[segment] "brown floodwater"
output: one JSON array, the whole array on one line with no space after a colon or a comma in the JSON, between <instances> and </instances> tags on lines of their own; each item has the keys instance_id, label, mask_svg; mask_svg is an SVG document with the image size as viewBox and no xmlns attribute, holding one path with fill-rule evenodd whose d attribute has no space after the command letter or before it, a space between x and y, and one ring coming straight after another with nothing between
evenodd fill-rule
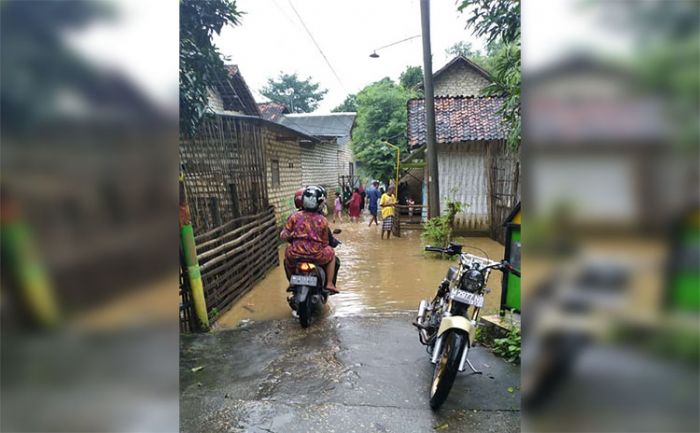
<instances>
[{"instance_id":1,"label":"brown floodwater","mask_svg":"<svg viewBox=\"0 0 700 433\"><path fill-rule=\"evenodd\" d=\"M411 311L416 309L421 299L432 297L438 284L446 274L447 269L454 261L437 259L435 253L423 253L419 230L404 231L401 238L380 239L380 227L367 227L366 223L345 223L331 225L343 230L337 237L344 243L336 249L336 254L342 261L337 284L342 293L330 297L324 313L330 316L374 315L378 314ZM282 266L278 266L216 321L216 328L234 328L243 320L266 320L291 318L291 310L286 301L288 283ZM463 251L482 256L486 253L493 261L503 259L504 247L487 237L456 238L455 241L463 244ZM501 290L501 272L493 271L487 285L492 291L486 295L485 305L481 315L498 312ZM280 249L280 264L283 257L284 245Z\"/></svg>"}]
</instances>

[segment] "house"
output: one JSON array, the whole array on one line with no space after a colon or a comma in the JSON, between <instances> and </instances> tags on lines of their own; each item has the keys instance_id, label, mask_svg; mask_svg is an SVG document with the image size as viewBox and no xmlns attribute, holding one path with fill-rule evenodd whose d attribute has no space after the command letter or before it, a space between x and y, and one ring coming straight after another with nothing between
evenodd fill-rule
<instances>
[{"instance_id":1,"label":"house","mask_svg":"<svg viewBox=\"0 0 700 433\"><path fill-rule=\"evenodd\" d=\"M242 76L237 65L226 65L225 68L228 76L226 80L219 81L213 86L209 88L209 105L212 110L217 113L225 113L229 112L260 117L261 114L250 90Z\"/></svg>"},{"instance_id":2,"label":"house","mask_svg":"<svg viewBox=\"0 0 700 433\"><path fill-rule=\"evenodd\" d=\"M271 102L257 104L238 67L234 65L228 65L228 82L215 84L210 90L210 109L216 113L243 119L244 123L259 130L263 150L266 176L265 189L267 202L275 207L275 212L278 223L294 210L293 199L294 192L304 185L317 184L333 190L339 183L339 176L354 175L354 165L349 143L356 113L308 114L291 114L283 104Z\"/></svg>"},{"instance_id":3,"label":"house","mask_svg":"<svg viewBox=\"0 0 700 433\"><path fill-rule=\"evenodd\" d=\"M318 143L302 143L302 156L301 160L302 176L303 185L316 184L329 188L337 188L341 176L353 176L355 171L354 163L350 146L351 135L356 115L353 111L343 113L317 114L311 113L283 115L279 123L285 126L318 139Z\"/></svg>"},{"instance_id":4,"label":"house","mask_svg":"<svg viewBox=\"0 0 700 433\"><path fill-rule=\"evenodd\" d=\"M485 231L490 228L491 202L489 177L491 160L496 152L500 152L504 145L505 131L499 111L504 98L488 97L435 97L436 135L440 197L440 210L447 210L447 201L457 201L468 205L464 211L456 216L455 227L464 231ZM408 143L410 149L423 151L425 147L425 105L423 99L413 99L408 102Z\"/></svg>"},{"instance_id":5,"label":"house","mask_svg":"<svg viewBox=\"0 0 700 433\"><path fill-rule=\"evenodd\" d=\"M288 110L283 105L275 103L257 104L238 67L234 65L227 65L228 81L217 84L210 89L210 107L215 113L239 120L241 127L253 131L255 139L260 141L260 146L263 152L265 200L267 204L274 205L277 223L293 210L293 193L304 184L302 178L302 149L320 143L319 139L275 121ZM237 191L233 195L243 208L249 205L245 197L245 191ZM242 214L242 209L233 214ZM262 203L257 203L255 207L261 207Z\"/></svg>"},{"instance_id":6,"label":"house","mask_svg":"<svg viewBox=\"0 0 700 433\"><path fill-rule=\"evenodd\" d=\"M487 72L477 64L462 56L457 56L433 74L433 78L434 96L479 96L484 88L491 83L492 80Z\"/></svg>"},{"instance_id":7,"label":"house","mask_svg":"<svg viewBox=\"0 0 700 433\"><path fill-rule=\"evenodd\" d=\"M675 155L669 143L672 135L666 109L658 95L641 93L639 79L632 71L587 57L575 56L531 74L528 78L527 92L524 96L524 105L531 114L525 120L524 128L528 131L528 177L533 193L528 205L532 215L546 216L562 210L567 211L572 224L590 228L612 227L621 228L662 228L695 192L688 192L685 178L688 163Z\"/></svg>"},{"instance_id":8,"label":"house","mask_svg":"<svg viewBox=\"0 0 700 433\"><path fill-rule=\"evenodd\" d=\"M447 210L447 201L457 201L467 205L466 209L455 217L455 229L464 232L491 232L493 237L500 238L501 224L516 202L518 191L517 173L518 169L517 157L507 154L505 142L506 133L499 110L504 100L500 97L480 97L481 92L491 81L488 74L481 67L461 56L457 56L434 74L436 139L438 162L440 207L441 211ZM405 166L414 168L402 179L411 195L416 196L417 183L422 183L422 203L427 204L425 180L425 170L422 174L416 167L424 167L426 139L425 122L425 105L423 99L413 99L407 102L407 133L410 155L404 160Z\"/></svg>"}]
</instances>

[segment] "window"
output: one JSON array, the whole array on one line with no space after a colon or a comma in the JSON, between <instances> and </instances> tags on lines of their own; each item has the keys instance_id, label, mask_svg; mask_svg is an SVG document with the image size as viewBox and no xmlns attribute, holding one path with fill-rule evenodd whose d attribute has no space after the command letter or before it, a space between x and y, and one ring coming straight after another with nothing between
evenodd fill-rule
<instances>
[{"instance_id":1,"label":"window","mask_svg":"<svg viewBox=\"0 0 700 433\"><path fill-rule=\"evenodd\" d=\"M354 175L354 166L352 162L349 162L349 175L352 176Z\"/></svg>"},{"instance_id":2,"label":"window","mask_svg":"<svg viewBox=\"0 0 700 433\"><path fill-rule=\"evenodd\" d=\"M272 186L273 188L281 186L280 185L280 179L279 160L272 160L271 163L271 178Z\"/></svg>"}]
</instances>

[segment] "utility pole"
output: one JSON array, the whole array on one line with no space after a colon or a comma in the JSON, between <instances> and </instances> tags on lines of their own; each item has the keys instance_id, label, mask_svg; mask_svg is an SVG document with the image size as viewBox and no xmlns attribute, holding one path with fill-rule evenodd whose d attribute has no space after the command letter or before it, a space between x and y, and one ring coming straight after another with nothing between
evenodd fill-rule
<instances>
[{"instance_id":1,"label":"utility pole","mask_svg":"<svg viewBox=\"0 0 700 433\"><path fill-rule=\"evenodd\" d=\"M426 150L428 170L428 200L429 206L428 217L432 218L440 215L438 168L436 147L434 100L433 80L432 71L432 60L430 36L430 7L429 0L420 0L423 50L424 92L424 102L426 122Z\"/></svg>"}]
</instances>

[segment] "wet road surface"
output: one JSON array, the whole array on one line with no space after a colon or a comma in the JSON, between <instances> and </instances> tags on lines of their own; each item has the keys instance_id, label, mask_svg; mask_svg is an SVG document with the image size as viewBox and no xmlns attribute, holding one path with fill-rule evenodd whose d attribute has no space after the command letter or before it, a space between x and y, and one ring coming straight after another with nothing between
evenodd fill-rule
<instances>
[{"instance_id":1,"label":"wet road surface","mask_svg":"<svg viewBox=\"0 0 700 433\"><path fill-rule=\"evenodd\" d=\"M441 281L452 262L423 254L419 231L405 231L402 237L381 241L379 227L345 223L333 226L344 231L338 236L344 244L335 251L342 263L337 285L343 293L331 297L320 317L305 331L292 316L286 301L287 282L282 266L278 267L216 321L216 331L208 334L183 336L181 340L181 431L186 432L272 432L276 433L329 432L415 433L422 432L501 432L520 431L519 368L496 357L485 348L476 347L470 351L470 360L484 375L460 373L447 401L438 413L431 411L428 404L428 393L433 367L411 324L419 301L433 296L436 285ZM485 237L455 239L465 246L465 251L499 260L503 255L503 246ZM501 276L495 271L491 276L483 314L496 312L499 304Z\"/></svg>"},{"instance_id":2,"label":"wet road surface","mask_svg":"<svg viewBox=\"0 0 700 433\"><path fill-rule=\"evenodd\" d=\"M411 325L412 315L395 314L382 317L323 317L304 330L292 319L258 322L236 329L201 335L184 335L181 340L181 397L180 408L181 432L272 432L276 433L317 432L392 432L401 433L424 432L514 432L520 429L519 368L505 362L482 347L475 347L470 353L470 360L484 375L459 374L448 399L439 412L430 411L428 404L428 388L433 371L426 352Z\"/></svg>"},{"instance_id":3,"label":"wet road surface","mask_svg":"<svg viewBox=\"0 0 700 433\"><path fill-rule=\"evenodd\" d=\"M344 223L332 225L343 230L337 237L344 243L335 251L342 263L338 278L338 287L343 292L330 298L326 313L331 317L364 316L389 312L400 312L415 311L421 299L432 297L438 284L444 277L452 261L436 259L434 253L424 253L419 230L405 230L400 238L380 240L380 228L373 226L369 229L365 223L352 224ZM249 293L217 320L216 325L219 329L234 328L243 320L259 320L286 319L290 317L290 310L285 300L287 295L285 291L288 284L282 266L278 266ZM503 259L504 247L487 237L469 237L454 239L464 245L464 252L490 257L493 261ZM501 286L501 272L492 272L487 286L492 290L486 297L482 315L496 313L500 302ZM283 245L280 249L280 260L284 250Z\"/></svg>"}]
</instances>

